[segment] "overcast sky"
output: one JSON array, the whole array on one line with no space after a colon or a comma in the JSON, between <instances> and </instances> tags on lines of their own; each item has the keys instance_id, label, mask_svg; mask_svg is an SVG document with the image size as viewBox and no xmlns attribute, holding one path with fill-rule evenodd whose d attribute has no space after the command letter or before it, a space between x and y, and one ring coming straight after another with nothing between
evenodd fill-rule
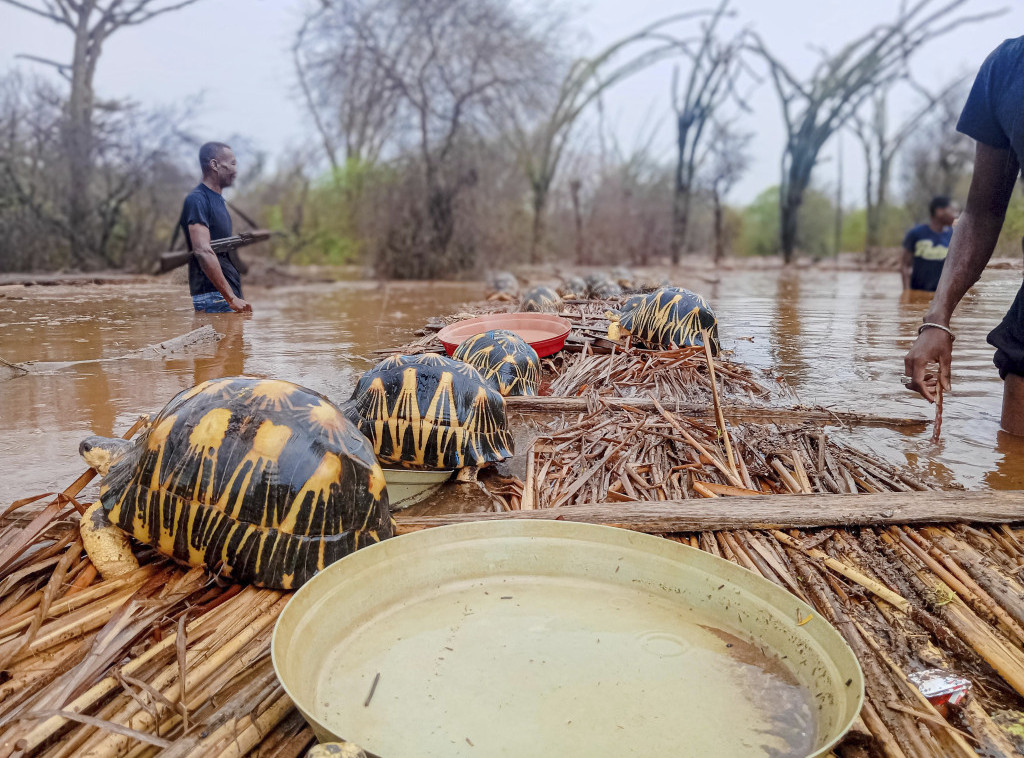
<instances>
[{"instance_id":1,"label":"overcast sky","mask_svg":"<svg viewBox=\"0 0 1024 758\"><path fill-rule=\"evenodd\" d=\"M287 147L311 139L308 118L297 100L289 46L307 0L203 0L192 7L116 33L103 50L96 81L100 97L130 97L144 104L169 104L200 95L204 105L194 125L203 138L222 139L227 135L243 134L272 156ZM899 0L735 0L740 22L758 31L771 49L797 72L809 72L817 58L815 47L837 50L844 42L894 15ZM628 80L605 96L606 121L625 150L654 132L653 153L667 162L674 160L670 98L672 65L666 62ZM1024 4L1018 0L973 0L967 7L973 12L1010 7L1003 17L957 30L926 45L914 62L915 75L923 84L938 86L960 73L975 71L987 54L1005 38L1024 34ZM710 3L665 0L592 0L574 3L573 23L582 31L584 52L597 50L625 34L663 16ZM751 98L752 114L741 117L748 130L755 132L753 166L731 199L744 204L766 187L778 182L778 164L783 138L780 110L767 79ZM0 69L34 65L14 60L19 52L67 61L72 37L63 27L0 3ZM844 141L846 200L858 200L862 192L859 147L849 136ZM821 185L835 184L834 144L827 149L829 159L815 175ZM908 96L893 103L894 115L917 109L919 103Z\"/></svg>"}]
</instances>

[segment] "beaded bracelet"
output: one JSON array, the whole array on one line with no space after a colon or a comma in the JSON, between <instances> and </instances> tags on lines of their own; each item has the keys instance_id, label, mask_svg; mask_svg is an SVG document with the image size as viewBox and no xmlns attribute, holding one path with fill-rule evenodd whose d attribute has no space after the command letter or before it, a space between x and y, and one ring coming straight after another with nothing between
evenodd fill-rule
<instances>
[{"instance_id":1,"label":"beaded bracelet","mask_svg":"<svg viewBox=\"0 0 1024 758\"><path fill-rule=\"evenodd\" d=\"M949 334L951 338L951 342L956 340L956 336L952 330L948 327L937 323L929 322L924 322L918 329L919 336L925 328L937 328Z\"/></svg>"}]
</instances>

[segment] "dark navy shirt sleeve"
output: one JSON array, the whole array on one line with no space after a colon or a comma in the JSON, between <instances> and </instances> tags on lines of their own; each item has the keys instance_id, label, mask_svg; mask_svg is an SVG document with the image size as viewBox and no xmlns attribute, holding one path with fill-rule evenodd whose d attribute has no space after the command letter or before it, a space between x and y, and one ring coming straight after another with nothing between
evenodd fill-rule
<instances>
[{"instance_id":1,"label":"dark navy shirt sleeve","mask_svg":"<svg viewBox=\"0 0 1024 758\"><path fill-rule=\"evenodd\" d=\"M198 224L210 228L212 224L210 205L200 193L190 193L186 198L183 208L180 224L184 227L188 249L192 249L192 241L188 231L189 225Z\"/></svg>"},{"instance_id":2,"label":"dark navy shirt sleeve","mask_svg":"<svg viewBox=\"0 0 1024 758\"><path fill-rule=\"evenodd\" d=\"M1003 150L1011 148L1011 141L1000 122L998 116L999 98L1005 90L1006 66L1003 62L1011 52L1012 40L1007 40L988 56L979 71L957 125L958 131L988 146Z\"/></svg>"}]
</instances>

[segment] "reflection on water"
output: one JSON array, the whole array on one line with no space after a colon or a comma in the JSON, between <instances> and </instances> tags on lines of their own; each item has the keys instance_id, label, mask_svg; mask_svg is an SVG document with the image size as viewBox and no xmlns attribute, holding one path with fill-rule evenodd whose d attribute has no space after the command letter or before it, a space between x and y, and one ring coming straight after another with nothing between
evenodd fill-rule
<instances>
[{"instance_id":1,"label":"reflection on water","mask_svg":"<svg viewBox=\"0 0 1024 758\"><path fill-rule=\"evenodd\" d=\"M359 374L376 361L373 350L405 342L431 316L456 311L461 303L479 299L482 287L475 284L343 282L253 291L254 312L250 318L229 314L194 314L183 285L143 284L76 287L0 287L0 356L10 361L89 361L0 383L0 502L66 485L81 469L76 445L88 433L108 435L127 429L138 413L158 411L175 393L212 377L244 373L290 380L322 392L338 402L347 399ZM925 293L901 293L899 274L804 270L723 272L718 282L693 281L688 286L709 296L718 314L724 347L733 349L736 360L772 371L788 381L803 401L874 413L932 418L933 408L901 385L902 361L931 298ZM1024 441L998 432L1002 384L991 362L993 350L984 339L1011 303L1021 280L1019 271L989 271L965 299L952 324L959 335L954 349L953 392L946 396L942 441L930 443L931 428L912 432L861 428L836 434L915 471L969 487L1024 488ZM188 357L102 361L208 324L226 336L220 343ZM673 278L687 287L685 273Z\"/></svg>"},{"instance_id":2,"label":"reflection on water","mask_svg":"<svg viewBox=\"0 0 1024 758\"><path fill-rule=\"evenodd\" d=\"M1012 489L1024 489L1024 441L1019 437L1008 434L1000 430L997 434L997 442L994 453L995 459L993 468L985 474L984 483L990 488L1003 490Z\"/></svg>"},{"instance_id":3,"label":"reflection on water","mask_svg":"<svg viewBox=\"0 0 1024 758\"><path fill-rule=\"evenodd\" d=\"M802 339L803 318L799 312L801 279L799 276L779 276L776 285L774 317L770 319L770 342L776 362L787 367L787 371L794 376L803 376L808 372L804 357Z\"/></svg>"}]
</instances>

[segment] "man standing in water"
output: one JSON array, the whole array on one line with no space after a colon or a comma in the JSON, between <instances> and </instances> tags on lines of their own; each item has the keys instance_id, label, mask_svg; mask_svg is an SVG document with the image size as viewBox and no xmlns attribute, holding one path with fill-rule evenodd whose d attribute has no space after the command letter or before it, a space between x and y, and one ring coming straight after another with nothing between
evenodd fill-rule
<instances>
[{"instance_id":1,"label":"man standing in water","mask_svg":"<svg viewBox=\"0 0 1024 758\"><path fill-rule=\"evenodd\" d=\"M237 174L236 158L228 145L217 142L209 142L200 147L199 158L203 179L186 197L179 222L192 255L189 259L189 286L195 311L210 313L251 312L252 308L242 297L240 274L229 258L228 252L216 253L211 246L211 241L232 236L232 223L222 193L224 188L231 186Z\"/></svg>"},{"instance_id":2,"label":"man standing in water","mask_svg":"<svg viewBox=\"0 0 1024 758\"><path fill-rule=\"evenodd\" d=\"M937 288L950 243L953 223L956 219L956 208L948 197L936 196L929 204L929 223L918 225L909 230L903 242L904 253L901 270L904 290L912 289L934 292Z\"/></svg>"},{"instance_id":3,"label":"man standing in water","mask_svg":"<svg viewBox=\"0 0 1024 758\"><path fill-rule=\"evenodd\" d=\"M1019 174L1024 151L1024 37L1004 41L986 60L980 69L957 126L957 130L976 140L976 153L973 176L966 205L951 239L948 256L931 305L918 332L918 338L904 359L909 387L934 403L937 381L946 390L950 389L950 368L954 333L950 328L950 319L954 310L969 289L980 277L992 254L1004 222L1007 206ZM988 336L988 342L997 348L994 361L1004 381L1002 428L1011 434L1024 436L1024 291L1022 287L1003 320ZM935 376L926 369L933 363L939 364L939 377Z\"/></svg>"}]
</instances>

